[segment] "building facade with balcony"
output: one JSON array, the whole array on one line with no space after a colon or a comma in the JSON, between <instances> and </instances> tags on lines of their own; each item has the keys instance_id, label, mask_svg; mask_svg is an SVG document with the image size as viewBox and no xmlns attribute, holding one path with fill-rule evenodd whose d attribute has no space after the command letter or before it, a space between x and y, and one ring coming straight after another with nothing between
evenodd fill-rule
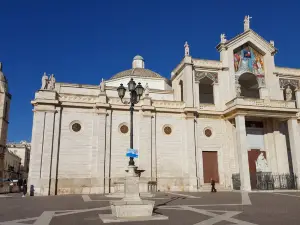
<instances>
[{"instance_id":1,"label":"building facade with balcony","mask_svg":"<svg viewBox=\"0 0 300 225\"><path fill-rule=\"evenodd\" d=\"M172 72L170 80L146 68L142 56L137 56L133 59L132 68L118 73L99 85L83 85L56 82L54 76L49 77L45 74L42 79L42 88L36 92L33 102L34 110L29 177L29 183L34 185L37 194L44 195L76 193L102 193L115 192L117 183L122 182L128 161L125 156L129 143L129 106L122 103L117 94L117 88L122 82L125 87L131 78L145 86L145 92L140 102L135 106L134 117L134 148L138 149L139 156L135 163L143 172L141 176L141 191L146 191L149 183L155 183L159 191L201 191L214 179L220 188L233 189L232 174L240 173L240 189L248 191L256 185L252 183L251 175L259 173L282 174L291 174L300 175L300 153L297 148L300 144L298 117L300 110L300 94L299 89L300 69L277 67L274 58L277 52L274 41L268 42L250 28L249 16L244 19L244 32L229 40L222 34L217 49L220 53L220 61L198 59L191 56L189 45L185 44L185 56ZM125 100L129 98L128 91Z\"/></svg>"}]
</instances>

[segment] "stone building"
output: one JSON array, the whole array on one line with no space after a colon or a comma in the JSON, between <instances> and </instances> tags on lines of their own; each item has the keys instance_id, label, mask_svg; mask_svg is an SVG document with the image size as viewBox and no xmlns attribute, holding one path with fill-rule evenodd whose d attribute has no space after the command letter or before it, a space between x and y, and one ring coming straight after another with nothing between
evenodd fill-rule
<instances>
[{"instance_id":1,"label":"stone building","mask_svg":"<svg viewBox=\"0 0 300 225\"><path fill-rule=\"evenodd\" d=\"M2 191L3 185L2 178L6 177L5 176L5 163L6 145L8 128L9 118L9 114L11 95L8 91L8 83L6 78L2 70L2 64L0 61L0 192Z\"/></svg>"},{"instance_id":2,"label":"stone building","mask_svg":"<svg viewBox=\"0 0 300 225\"><path fill-rule=\"evenodd\" d=\"M118 73L100 85L90 85L63 83L56 82L54 76L49 77L44 73L41 89L37 91L33 100L34 114L32 136L32 152L29 173L29 182L34 185L38 195L77 193L103 193L114 192L116 183L123 179L128 160L125 156L126 151L129 146L129 105L123 104L117 95L117 88L122 82L125 87L131 78L145 86L144 95L135 107L133 124L134 128L134 147L138 149L140 155L135 164L144 171L141 176L141 190L146 191L148 181L155 181L158 191L196 191L205 189L212 177L217 182L220 188L232 189L232 174L240 173L241 190L251 190L251 175L261 171L276 174L294 173L299 176L300 171L299 132L298 116L300 101L299 81L300 77L300 69L277 67L274 58L277 52L273 41L267 41L250 28L250 17L246 16L244 22L244 31L228 41L223 33L216 48L220 54L220 61L199 59L191 56L188 43L184 44L185 54L182 60L171 73L171 78L167 79L157 73L145 68L144 58L137 56L133 59L132 68ZM127 90L124 101L129 98Z\"/></svg>"},{"instance_id":3,"label":"stone building","mask_svg":"<svg viewBox=\"0 0 300 225\"><path fill-rule=\"evenodd\" d=\"M20 177L24 179L24 178L28 178L29 167L30 157L30 153L31 145L25 141L21 141L20 143L13 143L11 142L7 144L7 149L12 152L16 155L21 159L20 170L21 171L17 171L20 173Z\"/></svg>"},{"instance_id":4,"label":"stone building","mask_svg":"<svg viewBox=\"0 0 300 225\"><path fill-rule=\"evenodd\" d=\"M11 150L6 150L4 156L4 174L3 178L6 179L18 179L20 175L21 162L21 158Z\"/></svg>"}]
</instances>

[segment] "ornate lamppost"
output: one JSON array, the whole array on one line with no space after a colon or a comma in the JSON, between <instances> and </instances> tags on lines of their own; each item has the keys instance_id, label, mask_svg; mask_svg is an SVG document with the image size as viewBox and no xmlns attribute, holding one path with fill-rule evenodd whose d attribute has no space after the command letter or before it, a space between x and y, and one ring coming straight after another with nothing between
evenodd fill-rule
<instances>
[{"instance_id":1,"label":"ornate lamppost","mask_svg":"<svg viewBox=\"0 0 300 225\"><path fill-rule=\"evenodd\" d=\"M142 95L143 95L144 89L141 84L139 82L137 86L135 82L132 77L128 84L128 90L130 93L130 101L128 102L123 102L123 99L125 95L126 89L122 84L117 88L118 94L123 104L130 104L130 149L133 149L133 117L134 105L138 103L139 102ZM135 164L133 157L130 157L129 166L134 166Z\"/></svg>"}]
</instances>

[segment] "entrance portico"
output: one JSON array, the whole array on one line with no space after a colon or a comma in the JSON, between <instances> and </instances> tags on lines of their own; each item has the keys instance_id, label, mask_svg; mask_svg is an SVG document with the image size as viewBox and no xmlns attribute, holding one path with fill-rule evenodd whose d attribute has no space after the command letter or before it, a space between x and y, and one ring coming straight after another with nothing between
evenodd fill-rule
<instances>
[{"instance_id":1,"label":"entrance portico","mask_svg":"<svg viewBox=\"0 0 300 225\"><path fill-rule=\"evenodd\" d=\"M264 155L270 173L275 174L284 174L293 173L298 177L299 175L300 155L295 146L300 145L299 138L299 129L297 121L295 117L297 111L295 107L295 102L284 102L285 106L289 104L290 109L284 108L281 109L277 107L281 105L279 101L273 102L270 99L268 105L258 104L256 103L262 103L266 100L258 99L237 98L230 102L232 104L228 111L227 118L235 124L236 138L237 165L238 165L241 183L241 190L247 191L251 191L251 169L249 166L249 160L251 160L251 166L256 161L259 154L250 150L256 150ZM257 120L262 126L261 128L249 127L249 122L253 122L257 124ZM288 155L290 149L292 161L291 159L290 161ZM289 165L292 165L293 171L290 172ZM256 153L253 155L249 158L249 153ZM252 172L256 173L255 169L252 168ZM253 105L249 106L250 101Z\"/></svg>"}]
</instances>

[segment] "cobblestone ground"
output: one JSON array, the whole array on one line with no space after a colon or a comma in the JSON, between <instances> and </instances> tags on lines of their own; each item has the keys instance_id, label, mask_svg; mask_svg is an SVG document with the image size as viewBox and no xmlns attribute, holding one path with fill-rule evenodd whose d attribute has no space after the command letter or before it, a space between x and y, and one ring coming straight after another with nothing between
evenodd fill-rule
<instances>
[{"instance_id":1,"label":"cobblestone ground","mask_svg":"<svg viewBox=\"0 0 300 225\"><path fill-rule=\"evenodd\" d=\"M165 220L149 220L135 221L133 217L126 222L119 223L115 222L108 224L159 225L224 225L229 224L250 225L254 225L258 224L263 225L296 225L300 224L300 192L254 193L227 192L207 193L195 193L170 192L166 193L158 193L152 198L147 198L156 201L154 215L162 215L169 218ZM79 225L83 224L90 225L95 225L104 224L101 218L103 214L107 215L112 214L108 202L113 198L108 198L102 195L76 195L60 196L28 197L22 198L20 194L8 194L4 195L0 195L0 225L26 225L30 224L39 225Z\"/></svg>"}]
</instances>

